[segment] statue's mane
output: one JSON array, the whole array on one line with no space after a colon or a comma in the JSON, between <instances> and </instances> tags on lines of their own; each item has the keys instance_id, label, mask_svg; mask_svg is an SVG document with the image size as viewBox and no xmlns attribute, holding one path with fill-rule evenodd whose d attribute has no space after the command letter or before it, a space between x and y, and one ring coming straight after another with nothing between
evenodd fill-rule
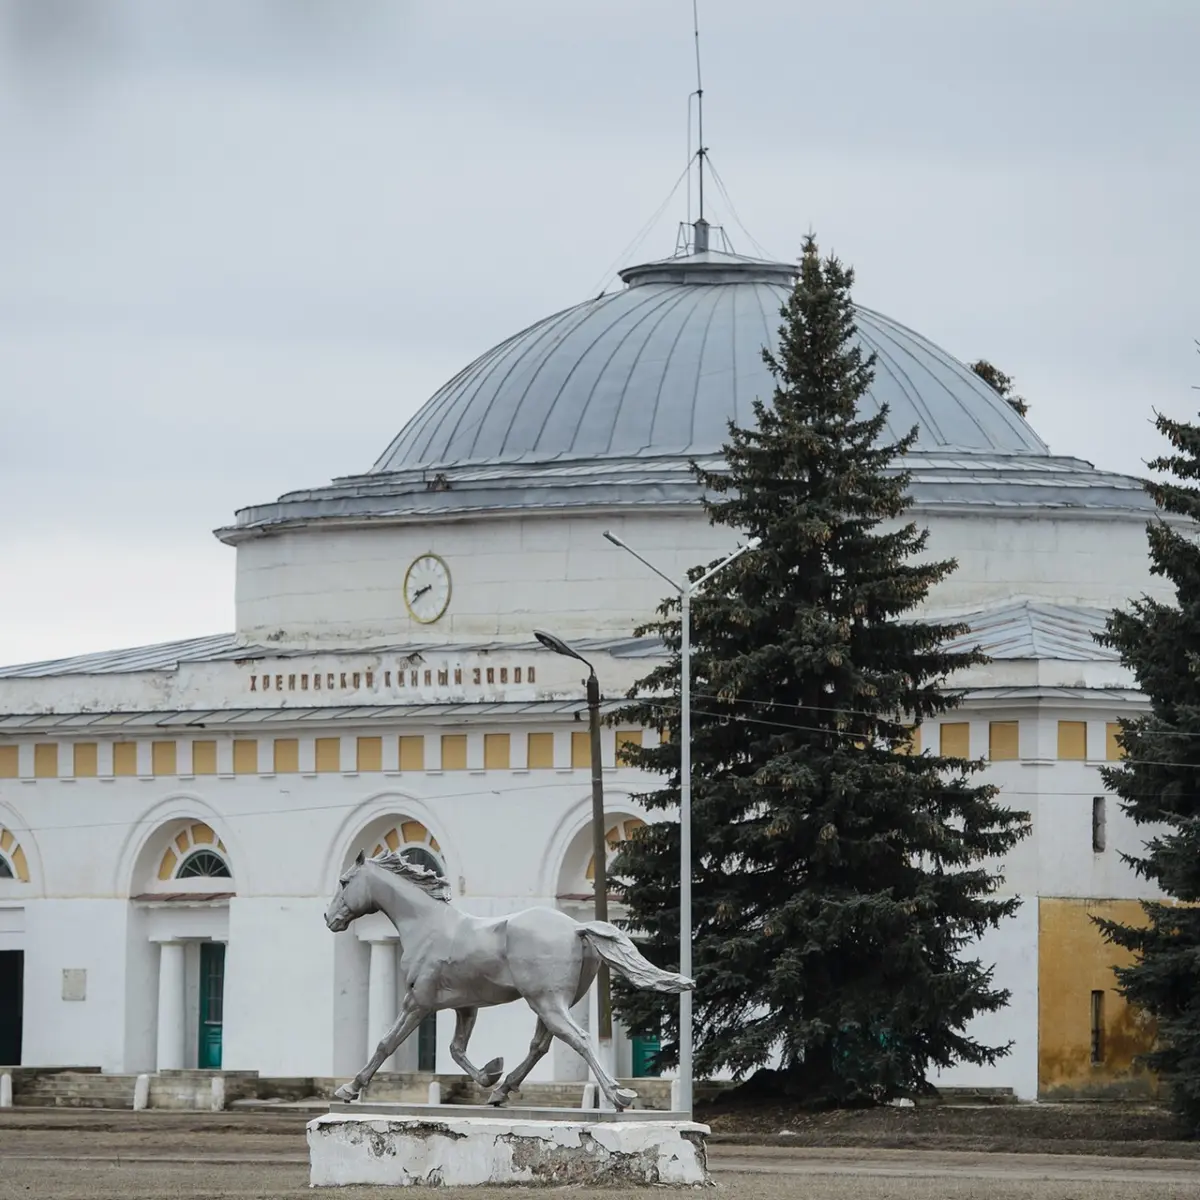
<instances>
[{"instance_id":1,"label":"statue's mane","mask_svg":"<svg viewBox=\"0 0 1200 1200\"><path fill-rule=\"evenodd\" d=\"M414 884L434 898L447 903L451 900L451 892L449 882L439 873L408 860L402 854L388 850L369 860L388 871Z\"/></svg>"}]
</instances>

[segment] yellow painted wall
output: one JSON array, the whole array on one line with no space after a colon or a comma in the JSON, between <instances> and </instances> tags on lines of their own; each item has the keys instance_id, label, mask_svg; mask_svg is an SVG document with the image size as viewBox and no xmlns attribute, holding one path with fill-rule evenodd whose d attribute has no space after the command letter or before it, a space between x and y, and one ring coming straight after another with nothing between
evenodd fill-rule
<instances>
[{"instance_id":1,"label":"yellow painted wall","mask_svg":"<svg viewBox=\"0 0 1200 1200\"><path fill-rule=\"evenodd\" d=\"M1140 904L1132 900L1109 900L1046 898L1039 900L1039 1094L1045 1098L1111 1094L1157 1094L1156 1078L1133 1063L1134 1057L1151 1049L1155 1035L1152 1021L1127 1004L1118 992L1113 967L1131 965L1132 954L1106 942L1090 917L1099 917L1134 924L1145 920ZM1092 991L1104 992L1103 1062L1091 1062Z\"/></svg>"}]
</instances>

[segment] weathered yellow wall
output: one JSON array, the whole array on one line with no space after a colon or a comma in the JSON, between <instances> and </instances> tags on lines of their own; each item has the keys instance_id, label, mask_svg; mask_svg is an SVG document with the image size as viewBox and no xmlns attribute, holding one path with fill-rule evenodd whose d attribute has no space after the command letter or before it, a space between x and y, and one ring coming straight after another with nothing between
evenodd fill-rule
<instances>
[{"instance_id":1,"label":"weathered yellow wall","mask_svg":"<svg viewBox=\"0 0 1200 1200\"><path fill-rule=\"evenodd\" d=\"M1138 901L1044 898L1039 901L1039 1094L1046 1098L1075 1095L1129 1094L1156 1095L1157 1079L1132 1061L1152 1047L1155 1029L1151 1020L1125 1002L1118 991L1113 967L1130 965L1134 957L1124 949L1107 943L1090 918L1097 917L1141 925L1145 917ZM1091 992L1104 991L1104 1055L1101 1063L1091 1063Z\"/></svg>"}]
</instances>

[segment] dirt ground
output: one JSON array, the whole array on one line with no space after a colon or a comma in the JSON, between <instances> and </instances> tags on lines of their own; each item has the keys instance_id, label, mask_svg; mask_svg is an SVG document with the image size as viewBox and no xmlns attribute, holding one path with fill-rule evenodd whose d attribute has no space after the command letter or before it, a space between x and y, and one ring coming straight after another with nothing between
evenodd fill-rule
<instances>
[{"instance_id":1,"label":"dirt ground","mask_svg":"<svg viewBox=\"0 0 1200 1200\"><path fill-rule=\"evenodd\" d=\"M0 1199L53 1197L65 1200L225 1200L254 1197L260 1200L297 1200L314 1195L307 1186L306 1113L224 1114L144 1113L17 1109L0 1113ZM1082 1200L1200 1200L1200 1163L1179 1158L987 1153L940 1149L882 1149L875 1147L752 1146L722 1143L710 1147L710 1163L718 1188L742 1200L783 1200L803 1195L806 1200ZM568 1189L437 1189L439 1200L512 1200L513 1196L567 1193ZM615 1190L569 1189L571 1200L597 1200L642 1193ZM337 1191L338 1200L379 1199L378 1189L348 1188Z\"/></svg>"}]
</instances>

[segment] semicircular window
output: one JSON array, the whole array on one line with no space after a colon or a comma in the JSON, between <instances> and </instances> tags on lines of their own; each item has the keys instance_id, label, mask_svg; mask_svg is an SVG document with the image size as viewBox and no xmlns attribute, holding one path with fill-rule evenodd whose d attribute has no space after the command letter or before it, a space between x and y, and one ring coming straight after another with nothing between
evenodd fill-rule
<instances>
[{"instance_id":1,"label":"semicircular window","mask_svg":"<svg viewBox=\"0 0 1200 1200\"><path fill-rule=\"evenodd\" d=\"M176 878L230 878L231 874L228 865L220 855L211 850L200 849L189 855L181 864L176 874Z\"/></svg>"},{"instance_id":2,"label":"semicircular window","mask_svg":"<svg viewBox=\"0 0 1200 1200\"><path fill-rule=\"evenodd\" d=\"M444 868L435 855L423 847L410 845L402 848L399 852L400 856L407 861L434 871L439 875L444 875Z\"/></svg>"}]
</instances>

